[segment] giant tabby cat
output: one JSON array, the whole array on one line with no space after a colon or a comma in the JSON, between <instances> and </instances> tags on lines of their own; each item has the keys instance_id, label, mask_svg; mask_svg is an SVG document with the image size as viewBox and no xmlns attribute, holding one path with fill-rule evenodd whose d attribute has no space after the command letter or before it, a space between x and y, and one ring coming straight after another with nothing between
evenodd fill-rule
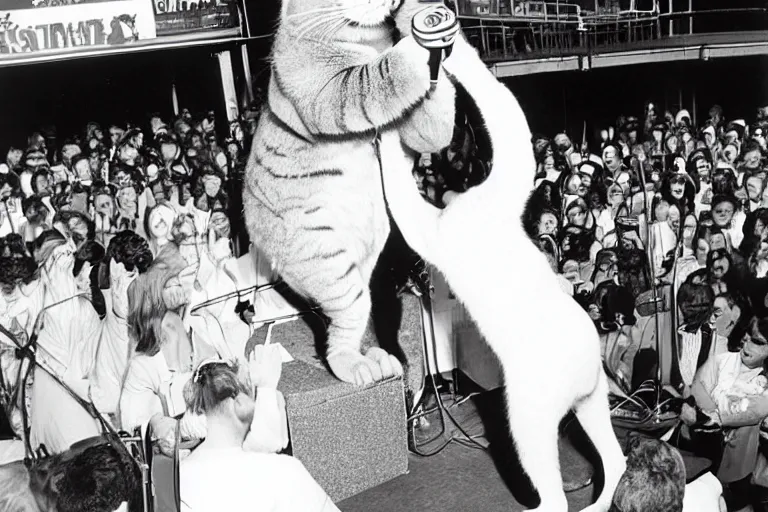
<instances>
[{"instance_id":1,"label":"giant tabby cat","mask_svg":"<svg viewBox=\"0 0 768 512\"><path fill-rule=\"evenodd\" d=\"M450 144L453 130L455 89L447 79L430 92L429 53L410 37L411 15L425 6L413 0L366 0L285 0L273 49L268 99L255 134L243 194L246 224L253 243L265 253L275 271L296 293L318 304L329 319L327 362L338 379L362 385L403 371L399 361L377 347L362 355L360 348L371 310L369 281L389 233L389 221L383 199L378 161L372 143L377 132L394 128L403 142L416 152L434 152ZM394 13L396 29L391 22Z\"/></svg>"},{"instance_id":2,"label":"giant tabby cat","mask_svg":"<svg viewBox=\"0 0 768 512\"><path fill-rule=\"evenodd\" d=\"M559 468L558 447L558 424L571 408L602 458L606 485L596 503L585 510L605 512L609 509L614 491L625 468L625 461L610 421L607 380L602 368L598 335L590 318L571 297L563 293L543 254L531 243L522 225L521 216L529 191L520 184L531 182L536 168L527 121L512 93L492 76L469 44L459 36L443 67L472 97L485 122L493 151L493 166L487 181L453 198L443 211L422 200L409 170L414 158L412 152L402 147L397 132L383 132L380 148L385 197L393 218L410 246L443 273L450 287L462 301L503 366L510 429L523 467L542 499L538 511L566 512L568 508Z\"/></svg>"}]
</instances>

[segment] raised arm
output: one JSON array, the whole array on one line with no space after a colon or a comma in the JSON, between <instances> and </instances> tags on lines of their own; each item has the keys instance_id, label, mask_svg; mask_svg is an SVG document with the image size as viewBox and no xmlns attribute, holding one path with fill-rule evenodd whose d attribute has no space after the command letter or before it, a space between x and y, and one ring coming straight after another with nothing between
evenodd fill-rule
<instances>
[{"instance_id":1,"label":"raised arm","mask_svg":"<svg viewBox=\"0 0 768 512\"><path fill-rule=\"evenodd\" d=\"M257 345L251 354L248 364L248 371L251 382L255 387L255 397L254 412L250 431L244 441L243 448L247 451L270 453L281 452L288 444L288 437L287 418L284 397L277 389L282 372L282 357L280 349L277 345Z\"/></svg>"},{"instance_id":2,"label":"raised arm","mask_svg":"<svg viewBox=\"0 0 768 512\"><path fill-rule=\"evenodd\" d=\"M287 447L289 439L285 401L282 393L275 389L263 388L257 388L254 414L250 430L245 439L243 446L244 450L265 453L278 453Z\"/></svg>"},{"instance_id":3,"label":"raised arm","mask_svg":"<svg viewBox=\"0 0 768 512\"><path fill-rule=\"evenodd\" d=\"M282 119L280 102L287 100L295 111L307 131L314 136L336 136L344 134L364 134L375 131L402 119L424 100L430 87L429 52L417 44L413 38L406 37L380 55L368 47L352 44L305 41L279 41L276 45L269 104ZM278 98L272 96L276 91Z\"/></svg>"}]
</instances>

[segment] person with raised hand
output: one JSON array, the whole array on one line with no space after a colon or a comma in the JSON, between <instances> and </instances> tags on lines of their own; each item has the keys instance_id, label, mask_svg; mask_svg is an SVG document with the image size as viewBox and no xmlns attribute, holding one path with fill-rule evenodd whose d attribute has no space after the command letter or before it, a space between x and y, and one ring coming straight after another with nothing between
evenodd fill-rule
<instances>
[{"instance_id":1,"label":"person with raised hand","mask_svg":"<svg viewBox=\"0 0 768 512\"><path fill-rule=\"evenodd\" d=\"M248 437L258 434L252 429L266 409L261 402L265 396L280 396L270 390L276 388L281 372L280 352L278 346L262 346L256 348L246 370L235 363L222 360L207 360L197 367L185 393L189 409L207 417L207 435L205 441L181 462L180 471L181 511L186 512L203 512L225 510L268 510L276 512L335 512L339 510L298 459L288 455L247 450ZM271 437L264 438L259 430L259 442L268 445L284 447L287 443L287 432L279 430Z\"/></svg>"}]
</instances>

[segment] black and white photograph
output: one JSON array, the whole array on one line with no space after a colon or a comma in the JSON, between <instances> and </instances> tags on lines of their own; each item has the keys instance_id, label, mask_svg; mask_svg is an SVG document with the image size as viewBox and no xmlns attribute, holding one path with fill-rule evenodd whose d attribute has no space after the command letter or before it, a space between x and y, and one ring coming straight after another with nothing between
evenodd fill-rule
<instances>
[{"instance_id":1,"label":"black and white photograph","mask_svg":"<svg viewBox=\"0 0 768 512\"><path fill-rule=\"evenodd\" d=\"M0 0L0 512L768 512L768 0Z\"/></svg>"}]
</instances>

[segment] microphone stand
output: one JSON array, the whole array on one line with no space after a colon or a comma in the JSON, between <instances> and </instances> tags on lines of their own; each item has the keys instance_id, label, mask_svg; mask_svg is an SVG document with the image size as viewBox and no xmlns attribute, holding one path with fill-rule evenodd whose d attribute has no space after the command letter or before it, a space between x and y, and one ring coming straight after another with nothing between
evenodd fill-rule
<instances>
[{"instance_id":1,"label":"microphone stand","mask_svg":"<svg viewBox=\"0 0 768 512\"><path fill-rule=\"evenodd\" d=\"M656 404L660 402L662 381L662 364L660 336L661 330L659 315L659 306L661 299L658 294L655 268L653 262L653 244L651 228L651 219L649 208L646 179L643 164L645 161L645 157L637 157L638 167L638 173L640 177L643 194L644 206L643 210L646 218L646 230L647 244L646 255L649 265L651 284L652 297L651 301L654 307L655 333L655 344L657 358L656 381ZM658 415L654 420L659 421Z\"/></svg>"},{"instance_id":2,"label":"microphone stand","mask_svg":"<svg viewBox=\"0 0 768 512\"><path fill-rule=\"evenodd\" d=\"M243 289L239 289L205 301L195 306L190 310L189 314L193 315L201 309L227 301L236 298L240 299L245 294L253 292L255 295L263 291L264 291L286 285L283 281L280 280L275 282L251 286Z\"/></svg>"}]
</instances>

